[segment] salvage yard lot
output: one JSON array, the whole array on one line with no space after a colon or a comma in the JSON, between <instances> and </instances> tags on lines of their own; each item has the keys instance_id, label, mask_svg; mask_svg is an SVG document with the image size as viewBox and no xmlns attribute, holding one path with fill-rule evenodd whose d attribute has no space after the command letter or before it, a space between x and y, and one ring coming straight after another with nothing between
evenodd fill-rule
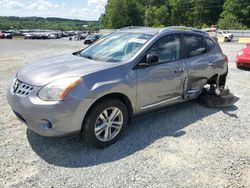
<instances>
[{"instance_id":1,"label":"salvage yard lot","mask_svg":"<svg viewBox=\"0 0 250 188\"><path fill-rule=\"evenodd\" d=\"M118 142L111 146L102 150L86 146L79 138L44 138L26 129L26 126L18 121L7 104L5 96L11 77L25 64L42 58L80 50L83 46L83 42L63 40L0 40L0 187L122 187L250 187L250 83L250 71L237 69L234 64L236 53L245 45L234 43L225 43L221 44L223 51L229 58L229 74L227 84L236 97L234 106L226 108L216 109L200 107L195 101L178 104L136 119Z\"/></svg>"}]
</instances>

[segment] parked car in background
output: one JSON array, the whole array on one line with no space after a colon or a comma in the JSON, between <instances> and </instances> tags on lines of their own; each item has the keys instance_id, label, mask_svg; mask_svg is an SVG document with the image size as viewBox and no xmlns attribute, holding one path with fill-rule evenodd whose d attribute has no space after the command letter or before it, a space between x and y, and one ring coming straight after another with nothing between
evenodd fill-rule
<instances>
[{"instance_id":1,"label":"parked car in background","mask_svg":"<svg viewBox=\"0 0 250 188\"><path fill-rule=\"evenodd\" d=\"M85 31L85 33L81 31L76 31L76 33L73 31L69 31L51 30L44 30L38 29L32 30L26 29L22 29L20 30L8 30L2 31L2 35L4 36L0 36L0 38L12 39L13 38L23 37L25 39L58 39L64 37L71 37L77 34L78 36L79 32L83 40L87 35Z\"/></svg>"},{"instance_id":2,"label":"parked car in background","mask_svg":"<svg viewBox=\"0 0 250 188\"><path fill-rule=\"evenodd\" d=\"M84 41L84 44L91 44L98 40L100 37L100 35L96 34L90 34L92 35L88 35Z\"/></svg>"},{"instance_id":3,"label":"parked car in background","mask_svg":"<svg viewBox=\"0 0 250 188\"><path fill-rule=\"evenodd\" d=\"M139 27L135 29L124 29L113 33L81 51L70 54L45 59L32 64L28 64L18 71L7 93L7 100L16 116L31 129L41 135L51 137L75 134L82 134L88 144L98 147L105 147L117 141L134 115L150 111L173 104L195 99L203 92L205 85L216 85L224 88L228 70L227 57L223 54L219 45L210 37L205 32L192 28L169 27L164 29ZM97 35L92 35L89 40L97 39Z\"/></svg>"},{"instance_id":4,"label":"parked car in background","mask_svg":"<svg viewBox=\"0 0 250 188\"><path fill-rule=\"evenodd\" d=\"M237 54L236 59L236 66L239 68L243 67L250 68L250 43L248 43L245 48L244 48Z\"/></svg>"},{"instance_id":5,"label":"parked car in background","mask_svg":"<svg viewBox=\"0 0 250 188\"><path fill-rule=\"evenodd\" d=\"M226 42L230 42L233 38L234 37L233 34L222 30L217 30L217 37L224 37L224 41Z\"/></svg>"},{"instance_id":6,"label":"parked car in background","mask_svg":"<svg viewBox=\"0 0 250 188\"><path fill-rule=\"evenodd\" d=\"M3 33L1 31L0 33L0 39L4 39L5 37Z\"/></svg>"},{"instance_id":7,"label":"parked car in background","mask_svg":"<svg viewBox=\"0 0 250 188\"><path fill-rule=\"evenodd\" d=\"M32 39L33 36L32 33L30 33L26 32L28 33L23 33L24 37L24 39Z\"/></svg>"},{"instance_id":8,"label":"parked car in background","mask_svg":"<svg viewBox=\"0 0 250 188\"><path fill-rule=\"evenodd\" d=\"M208 33L210 37L215 38L217 37L217 29L214 27L210 27L212 28L205 28L201 30Z\"/></svg>"},{"instance_id":9,"label":"parked car in background","mask_svg":"<svg viewBox=\"0 0 250 188\"><path fill-rule=\"evenodd\" d=\"M74 39L77 40L83 40L89 35L86 33L77 33L76 35L75 33Z\"/></svg>"},{"instance_id":10,"label":"parked car in background","mask_svg":"<svg viewBox=\"0 0 250 188\"><path fill-rule=\"evenodd\" d=\"M13 33L6 31L4 31L3 34L5 39L12 39Z\"/></svg>"},{"instance_id":11,"label":"parked car in background","mask_svg":"<svg viewBox=\"0 0 250 188\"><path fill-rule=\"evenodd\" d=\"M19 38L24 38L24 37L23 33L18 30L6 30L2 32L4 34L4 38L9 39L18 38L21 37Z\"/></svg>"},{"instance_id":12,"label":"parked car in background","mask_svg":"<svg viewBox=\"0 0 250 188\"><path fill-rule=\"evenodd\" d=\"M56 39L61 38L57 35L52 33L50 34L48 34L48 38L51 39Z\"/></svg>"}]
</instances>

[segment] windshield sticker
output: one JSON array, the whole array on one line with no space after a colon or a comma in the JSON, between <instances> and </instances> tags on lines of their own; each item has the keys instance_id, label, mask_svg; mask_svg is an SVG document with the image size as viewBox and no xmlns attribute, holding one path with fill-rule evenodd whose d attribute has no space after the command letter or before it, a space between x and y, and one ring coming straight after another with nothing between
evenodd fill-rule
<instances>
[{"instance_id":1,"label":"windshield sticker","mask_svg":"<svg viewBox=\"0 0 250 188\"><path fill-rule=\"evenodd\" d=\"M144 44L148 41L144 39L142 39L133 38L128 41L130 42L139 43Z\"/></svg>"}]
</instances>

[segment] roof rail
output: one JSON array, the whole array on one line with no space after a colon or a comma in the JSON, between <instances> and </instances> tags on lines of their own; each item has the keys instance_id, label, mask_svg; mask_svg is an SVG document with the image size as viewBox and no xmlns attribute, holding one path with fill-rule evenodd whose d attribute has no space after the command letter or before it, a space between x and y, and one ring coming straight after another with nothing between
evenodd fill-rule
<instances>
[{"instance_id":1,"label":"roof rail","mask_svg":"<svg viewBox=\"0 0 250 188\"><path fill-rule=\"evenodd\" d=\"M170 27L163 28L163 29L158 32L160 33L165 31L174 30L184 30L196 32L206 35L208 35L205 31L199 30L200 29L184 26L168 26Z\"/></svg>"},{"instance_id":2,"label":"roof rail","mask_svg":"<svg viewBox=\"0 0 250 188\"><path fill-rule=\"evenodd\" d=\"M134 29L144 28L148 28L150 27L140 26L127 26L129 27L124 27L117 30L121 30Z\"/></svg>"}]
</instances>

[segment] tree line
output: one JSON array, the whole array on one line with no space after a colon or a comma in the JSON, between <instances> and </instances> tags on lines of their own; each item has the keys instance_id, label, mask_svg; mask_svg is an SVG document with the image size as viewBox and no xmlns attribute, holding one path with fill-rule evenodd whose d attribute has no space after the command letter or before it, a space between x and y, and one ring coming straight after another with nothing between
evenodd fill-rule
<instances>
[{"instance_id":1,"label":"tree line","mask_svg":"<svg viewBox=\"0 0 250 188\"><path fill-rule=\"evenodd\" d=\"M215 25L222 29L250 29L250 0L108 0L107 4L105 8L105 13L100 17L101 27L104 28L110 28L115 29L130 26L138 26L163 27L171 25L182 25L201 28L208 27Z\"/></svg>"},{"instance_id":2,"label":"tree line","mask_svg":"<svg viewBox=\"0 0 250 188\"><path fill-rule=\"evenodd\" d=\"M56 18L50 17L52 18L32 17L15 17L11 16L13 17L0 17L0 30L15 29L35 29L56 30L60 30L64 31L75 30L83 30L85 24L87 27L84 29L89 30L98 30L99 28L99 21L90 21L78 20L68 19Z\"/></svg>"}]
</instances>

